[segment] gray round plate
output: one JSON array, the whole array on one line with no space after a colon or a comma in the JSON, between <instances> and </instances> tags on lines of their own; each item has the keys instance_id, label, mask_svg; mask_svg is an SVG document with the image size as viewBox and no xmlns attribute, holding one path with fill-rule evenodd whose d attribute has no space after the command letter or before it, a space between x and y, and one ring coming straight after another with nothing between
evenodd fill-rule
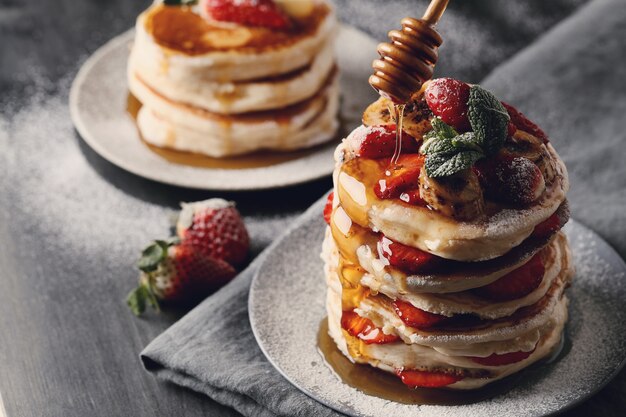
<instances>
[{"instance_id":1,"label":"gray round plate","mask_svg":"<svg viewBox=\"0 0 626 417\"><path fill-rule=\"evenodd\" d=\"M300 390L329 407L351 416L451 416L519 416L522 409L525 416L543 416L567 409L589 397L610 381L623 365L626 354L626 309L622 308L626 297L625 264L618 254L596 234L575 221L571 221L565 229L571 244L577 270L572 286L568 291L570 299L570 319L566 328L566 337L571 347L556 360L523 375L516 387L504 394L475 404L456 406L406 405L367 395L341 382L325 362L318 351L317 336L320 322L325 316L325 295L326 287L320 254L325 225L320 214L308 219L293 230L272 248L252 283L249 301L250 320L256 339L267 358L282 375Z\"/></svg>"},{"instance_id":2,"label":"gray round plate","mask_svg":"<svg viewBox=\"0 0 626 417\"><path fill-rule=\"evenodd\" d=\"M126 75L127 62L135 30L130 30L110 41L95 52L84 64L74 80L70 94L70 111L75 127L87 144L101 156L116 165L139 176L164 183L192 188L218 190L254 190L288 186L317 179L330 174L333 168L333 152L336 146L336 141L320 147L300 158L262 168L236 169L211 169L170 163L149 149L140 139L133 120L126 112L126 106L128 94ZM376 93L368 85L367 80L371 72L371 61L376 58L376 42L366 34L352 27L342 26L337 42L338 62L341 73L341 84L340 135L360 123L362 109L376 99Z\"/></svg>"}]
</instances>

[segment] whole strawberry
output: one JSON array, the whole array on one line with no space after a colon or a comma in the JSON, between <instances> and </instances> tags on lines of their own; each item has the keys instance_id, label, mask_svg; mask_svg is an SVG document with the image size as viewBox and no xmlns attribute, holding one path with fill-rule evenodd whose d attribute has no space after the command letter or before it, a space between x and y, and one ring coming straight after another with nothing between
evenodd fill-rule
<instances>
[{"instance_id":1,"label":"whole strawberry","mask_svg":"<svg viewBox=\"0 0 626 417\"><path fill-rule=\"evenodd\" d=\"M138 316L143 313L148 305L158 310L160 301L179 304L189 304L199 301L234 277L236 272L232 266L221 260L207 257L187 246L177 244L177 242L169 242L157 240L145 249L137 265L140 270L140 278L138 287L127 296L127 303L133 313Z\"/></svg>"},{"instance_id":2,"label":"whole strawberry","mask_svg":"<svg viewBox=\"0 0 626 417\"><path fill-rule=\"evenodd\" d=\"M425 99L429 107L434 114L439 117L447 124L454 127L459 132L466 132L472 129L468 118L468 103L470 95L470 86L467 84L458 80L450 78L438 78L430 82L425 91Z\"/></svg>"},{"instance_id":3,"label":"whole strawberry","mask_svg":"<svg viewBox=\"0 0 626 417\"><path fill-rule=\"evenodd\" d=\"M211 18L218 21L223 21L236 23L247 26L257 26L280 30L288 29L291 25L290 20L280 8L271 0L204 0L204 6L206 11Z\"/></svg>"},{"instance_id":4,"label":"whole strawberry","mask_svg":"<svg viewBox=\"0 0 626 417\"><path fill-rule=\"evenodd\" d=\"M224 261L232 265L237 265L246 260L249 249L249 236L242 219L234 204L222 199L216 198L194 203L183 203L181 212L176 226L177 234L181 241L181 245L189 246L205 256Z\"/></svg>"}]
</instances>

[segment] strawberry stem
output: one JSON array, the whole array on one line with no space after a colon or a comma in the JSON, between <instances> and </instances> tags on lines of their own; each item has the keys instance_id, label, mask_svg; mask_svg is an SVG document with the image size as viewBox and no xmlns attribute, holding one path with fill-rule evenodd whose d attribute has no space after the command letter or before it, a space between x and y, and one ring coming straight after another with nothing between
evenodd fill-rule
<instances>
[{"instance_id":1,"label":"strawberry stem","mask_svg":"<svg viewBox=\"0 0 626 417\"><path fill-rule=\"evenodd\" d=\"M157 311L160 311L157 299L149 286L145 281L142 281L137 288L130 292L127 297L126 301L133 314L140 316L145 310L147 305L149 305Z\"/></svg>"}]
</instances>

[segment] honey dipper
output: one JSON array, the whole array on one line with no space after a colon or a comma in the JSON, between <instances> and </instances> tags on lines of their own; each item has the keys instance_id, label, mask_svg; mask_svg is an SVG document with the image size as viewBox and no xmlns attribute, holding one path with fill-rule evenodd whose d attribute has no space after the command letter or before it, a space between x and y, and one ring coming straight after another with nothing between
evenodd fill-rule
<instances>
[{"instance_id":1,"label":"honey dipper","mask_svg":"<svg viewBox=\"0 0 626 417\"><path fill-rule=\"evenodd\" d=\"M431 78L438 56L438 48L442 43L442 38L434 28L447 7L449 0L432 0L422 18L418 19L407 17L401 20L402 29L389 31L390 43L380 43L377 50L381 58L373 62L374 74L370 76L369 83L381 96L391 99L395 104L407 103L412 95L421 88L422 84Z\"/></svg>"}]
</instances>

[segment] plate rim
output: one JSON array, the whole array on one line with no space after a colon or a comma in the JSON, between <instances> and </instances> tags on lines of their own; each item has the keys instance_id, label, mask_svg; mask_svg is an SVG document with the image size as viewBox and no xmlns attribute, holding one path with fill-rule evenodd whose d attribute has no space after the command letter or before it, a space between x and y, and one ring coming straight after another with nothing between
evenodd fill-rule
<instances>
[{"instance_id":1,"label":"plate rim","mask_svg":"<svg viewBox=\"0 0 626 417\"><path fill-rule=\"evenodd\" d=\"M333 164L329 163L327 169L320 169L304 177L297 178L287 175L278 175L262 183L215 182L208 184L203 184L191 181L185 181L186 176L174 178L157 170L145 170L129 162L117 154L106 149L96 137L97 136L88 126L82 115L82 111L79 104L82 91L87 82L87 78L90 74L101 62L104 56L133 41L135 33L135 28L130 28L107 41L93 52L82 64L71 84L69 95L69 107L71 120L81 139L97 154L102 158L119 168L145 179L173 186L199 190L235 192L250 191L259 191L273 189L280 189L313 182L331 176L333 169ZM328 147L334 147L340 138L340 129L335 138L317 146L320 148L315 152L327 152L332 153ZM340 23L339 28L357 33L375 43L374 38L370 35L354 26ZM192 167L201 171L204 175L219 171L224 172L229 170ZM237 170L244 175L253 175L259 168L250 168ZM286 163L301 160L304 158L297 158ZM272 166L280 166L280 163ZM126 83L123 88L127 88Z\"/></svg>"},{"instance_id":2,"label":"plate rim","mask_svg":"<svg viewBox=\"0 0 626 417\"><path fill-rule=\"evenodd\" d=\"M258 346L265 357L276 371L282 376L296 389L305 394L317 402L322 404L337 412L353 417L363 417L362 415L338 408L338 406L322 399L312 393L307 389L302 387L276 363L264 346L258 333L257 326L257 318L254 312L253 304L254 294L256 290L256 283L268 263L269 256L275 249L278 246L292 235L297 228L293 227L288 230L268 248L263 259L254 274L251 281L247 304L248 310L248 315L252 331ZM577 406L592 397L609 384L626 365L626 353L617 367L611 372L607 374L606 378L592 389L561 407L551 411L546 415L561 414ZM623 271L626 271L626 262L610 243L593 230L577 220L571 218L567 224L581 228L585 233L590 233L609 249L607 253L613 258ZM305 213L300 221L296 221L293 225L303 225L317 220L314 218L308 218ZM319 202L310 207L318 207ZM363 396L368 394L361 393Z\"/></svg>"}]
</instances>

